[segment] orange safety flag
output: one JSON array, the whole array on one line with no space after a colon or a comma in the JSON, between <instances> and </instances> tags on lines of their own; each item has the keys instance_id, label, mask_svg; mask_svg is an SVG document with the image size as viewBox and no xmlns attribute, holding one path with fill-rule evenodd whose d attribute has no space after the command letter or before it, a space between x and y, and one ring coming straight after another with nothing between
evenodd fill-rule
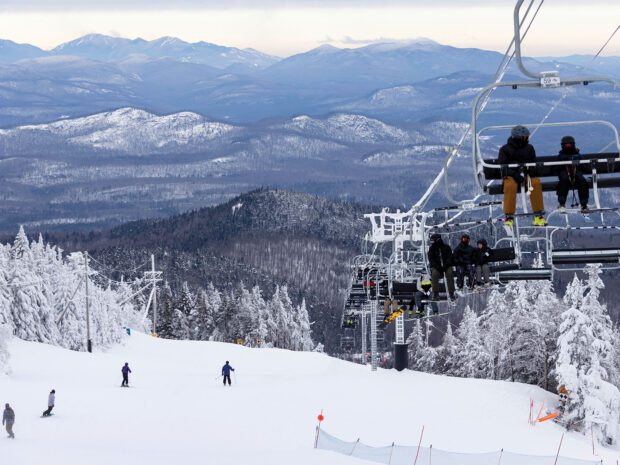
<instances>
[{"instance_id":1,"label":"orange safety flag","mask_svg":"<svg viewBox=\"0 0 620 465\"><path fill-rule=\"evenodd\" d=\"M538 419L537 421L540 422L542 422L553 419L559 416L559 412L554 412L550 414Z\"/></svg>"}]
</instances>

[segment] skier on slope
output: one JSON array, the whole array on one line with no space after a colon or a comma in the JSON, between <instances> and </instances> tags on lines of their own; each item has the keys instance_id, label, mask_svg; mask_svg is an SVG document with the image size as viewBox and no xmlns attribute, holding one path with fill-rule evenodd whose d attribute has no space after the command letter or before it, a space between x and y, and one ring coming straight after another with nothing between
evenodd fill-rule
<instances>
[{"instance_id":1,"label":"skier on slope","mask_svg":"<svg viewBox=\"0 0 620 465\"><path fill-rule=\"evenodd\" d=\"M225 365L222 368L223 383L225 387L227 380L230 387L231 385L230 371L235 371L234 368L229 365L229 361L226 361Z\"/></svg>"},{"instance_id":2,"label":"skier on slope","mask_svg":"<svg viewBox=\"0 0 620 465\"><path fill-rule=\"evenodd\" d=\"M15 420L15 413L8 403L6 403L2 421L3 425L5 425L6 431L8 433L8 437L14 439L15 436L13 432L13 427Z\"/></svg>"},{"instance_id":3,"label":"skier on slope","mask_svg":"<svg viewBox=\"0 0 620 465\"><path fill-rule=\"evenodd\" d=\"M128 376L131 371L130 367L129 367L127 362L126 362L121 371L122 371L123 380L121 386L122 387L129 387L128 384L129 383Z\"/></svg>"},{"instance_id":4,"label":"skier on slope","mask_svg":"<svg viewBox=\"0 0 620 465\"><path fill-rule=\"evenodd\" d=\"M50 416L53 409L55 405L55 391L56 390L52 389L49 394L48 397L48 409L43 412L42 416L45 417Z\"/></svg>"}]
</instances>

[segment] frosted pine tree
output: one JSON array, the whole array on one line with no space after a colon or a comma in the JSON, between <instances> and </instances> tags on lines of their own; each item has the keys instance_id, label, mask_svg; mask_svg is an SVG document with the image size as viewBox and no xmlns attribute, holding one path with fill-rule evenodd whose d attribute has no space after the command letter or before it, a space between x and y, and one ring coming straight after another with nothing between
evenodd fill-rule
<instances>
[{"instance_id":1,"label":"frosted pine tree","mask_svg":"<svg viewBox=\"0 0 620 465\"><path fill-rule=\"evenodd\" d=\"M413 329L406 342L408 346L408 364L410 369L417 370L419 365L419 359L421 356L423 351L424 343L422 331L422 327L419 319L417 319L414 325Z\"/></svg>"},{"instance_id":2,"label":"frosted pine tree","mask_svg":"<svg viewBox=\"0 0 620 465\"><path fill-rule=\"evenodd\" d=\"M154 329L160 337L169 338L171 337L172 329L172 324L174 317L174 297L169 283L166 281L159 292L158 299L158 317L157 328Z\"/></svg>"},{"instance_id":3,"label":"frosted pine tree","mask_svg":"<svg viewBox=\"0 0 620 465\"><path fill-rule=\"evenodd\" d=\"M12 304L12 294L8 286L9 282L7 273L9 266L9 253L8 249L0 244L0 325L5 324L9 325L12 328L11 308Z\"/></svg>"},{"instance_id":4,"label":"frosted pine tree","mask_svg":"<svg viewBox=\"0 0 620 465\"><path fill-rule=\"evenodd\" d=\"M617 387L610 383L610 374L614 367L614 336L613 327L605 305L600 303L600 290L604 288L604 284L600 277L601 272L599 264L587 266L586 292L583 301L583 308L592 321L592 329L593 341L591 347L591 363L586 373L585 428L592 430L601 442L605 441L612 443L616 441L618 423L620 419L620 393Z\"/></svg>"},{"instance_id":5,"label":"frosted pine tree","mask_svg":"<svg viewBox=\"0 0 620 465\"><path fill-rule=\"evenodd\" d=\"M433 326L431 319L426 319L424 323L425 323L426 336L423 343L420 353L418 353L417 361L416 365L418 370L423 372L430 373L436 372L435 371L437 360L437 349L431 346L429 343Z\"/></svg>"},{"instance_id":6,"label":"frosted pine tree","mask_svg":"<svg viewBox=\"0 0 620 465\"><path fill-rule=\"evenodd\" d=\"M16 337L26 340L44 342L56 344L61 340L54 321L54 314L50 299L51 296L46 295L41 279L37 272L33 255L28 240L21 226L11 249L10 274L9 285L12 292L12 299L11 315Z\"/></svg>"},{"instance_id":7,"label":"frosted pine tree","mask_svg":"<svg viewBox=\"0 0 620 465\"><path fill-rule=\"evenodd\" d=\"M544 376L544 345L542 340L543 330L543 325L536 310L535 300L537 296L533 293L529 282L519 281L521 282L511 282L507 287L505 293L506 299L510 309L511 316L508 328L509 336L509 355L510 380L532 384L537 384L541 382Z\"/></svg>"},{"instance_id":8,"label":"frosted pine tree","mask_svg":"<svg viewBox=\"0 0 620 465\"><path fill-rule=\"evenodd\" d=\"M184 339L193 339L195 336L198 317L198 311L195 297L191 291L187 282L183 282L180 295L174 310L178 310L185 316L183 324L187 324L189 331L188 335ZM175 319L179 316L175 311ZM174 323L180 323L179 321Z\"/></svg>"},{"instance_id":9,"label":"frosted pine tree","mask_svg":"<svg viewBox=\"0 0 620 465\"><path fill-rule=\"evenodd\" d=\"M173 312L173 318L171 326L171 338L176 339L182 340L186 340L190 339L191 330L189 325L187 316L184 312L177 308Z\"/></svg>"},{"instance_id":10,"label":"frosted pine tree","mask_svg":"<svg viewBox=\"0 0 620 465\"><path fill-rule=\"evenodd\" d=\"M9 372L9 361L10 357L9 353L8 344L12 336L11 327L7 324L0 324L0 375Z\"/></svg>"},{"instance_id":11,"label":"frosted pine tree","mask_svg":"<svg viewBox=\"0 0 620 465\"><path fill-rule=\"evenodd\" d=\"M455 374L457 369L457 358L460 351L459 340L454 336L451 323L447 323L446 331L441 346L438 347L435 373L444 374L450 376Z\"/></svg>"},{"instance_id":12,"label":"frosted pine tree","mask_svg":"<svg viewBox=\"0 0 620 465\"><path fill-rule=\"evenodd\" d=\"M297 308L298 320L300 335L300 339L299 350L305 351L309 351L313 350L314 346L311 335L311 325L306 305L305 299L303 299L301 305Z\"/></svg>"},{"instance_id":13,"label":"frosted pine tree","mask_svg":"<svg viewBox=\"0 0 620 465\"><path fill-rule=\"evenodd\" d=\"M480 318L480 324L482 331L483 343L490 362L487 377L497 380L503 379L506 372L506 361L508 357L509 338L511 334L505 329L511 326L511 315L506 300L505 295L497 290L494 290L490 293L485 310Z\"/></svg>"},{"instance_id":14,"label":"frosted pine tree","mask_svg":"<svg viewBox=\"0 0 620 465\"><path fill-rule=\"evenodd\" d=\"M458 328L457 333L461 350L457 358L457 367L454 373L458 376L473 378L482 378L486 377L490 360L483 346L476 314L468 305L465 309L463 318Z\"/></svg>"},{"instance_id":15,"label":"frosted pine tree","mask_svg":"<svg viewBox=\"0 0 620 465\"><path fill-rule=\"evenodd\" d=\"M562 313L559 331L555 373L559 384L565 386L570 395L564 407L563 420L569 429L575 429L594 434L601 441L613 442L616 438L620 406L620 394L617 388L608 382L609 374L607 366L613 362L613 335L611 325L605 308L598 300L602 283L598 275L600 271L598 266L591 266L587 268L588 279L585 286L576 276L567 288L564 300L569 309Z\"/></svg>"}]
</instances>

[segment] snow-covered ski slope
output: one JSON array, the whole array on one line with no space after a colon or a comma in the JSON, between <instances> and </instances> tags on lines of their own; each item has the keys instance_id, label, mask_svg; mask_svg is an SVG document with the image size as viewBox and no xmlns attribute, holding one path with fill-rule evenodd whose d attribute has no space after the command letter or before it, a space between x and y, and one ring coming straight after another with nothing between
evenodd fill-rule
<instances>
[{"instance_id":1,"label":"snow-covered ski slope","mask_svg":"<svg viewBox=\"0 0 620 465\"><path fill-rule=\"evenodd\" d=\"M341 438L379 446L391 444L416 445L421 427L425 425L424 444L446 450L466 452L505 450L529 454L554 455L563 431L551 421L534 427L528 426L529 398L552 405L556 397L535 387L514 383L452 378L412 372L379 371L373 374L370 369L315 353L302 353L271 349L249 349L232 344L162 340L136 333L105 353L78 353L42 344L13 340L10 344L12 375L0 378L0 403L10 402L16 411L15 442L0 436L0 464L83 465L161 464L268 465L337 465L369 463L354 458L313 449L314 429L320 408L325 410L324 429ZM561 455L574 458L593 459L590 438L572 432L565 437ZM232 388L223 388L220 379L215 380L227 359L236 370ZM50 389L57 389L55 416L45 419L40 418ZM131 365L130 389L121 388L121 367L126 360ZM615 464L619 451L597 447L597 452L608 464Z\"/></svg>"}]
</instances>

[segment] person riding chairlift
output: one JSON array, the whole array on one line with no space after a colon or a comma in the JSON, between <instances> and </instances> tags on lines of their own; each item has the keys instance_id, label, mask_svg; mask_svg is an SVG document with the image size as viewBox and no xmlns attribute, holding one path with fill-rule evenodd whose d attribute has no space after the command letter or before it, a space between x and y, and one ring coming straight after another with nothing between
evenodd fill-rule
<instances>
[{"instance_id":1,"label":"person riding chairlift","mask_svg":"<svg viewBox=\"0 0 620 465\"><path fill-rule=\"evenodd\" d=\"M519 168L510 168L502 166L505 224L512 228L516 206L516 196L520 186L525 183L526 190L530 195L531 206L534 216L533 226L545 226L547 223L544 216L544 205L541 182L539 178L535 177L535 171L530 167L524 168L522 173ZM535 149L529 142L530 131L525 126L517 125L511 129L511 135L506 144L501 147L499 151L498 161L500 165L533 163L536 159Z\"/></svg>"},{"instance_id":2,"label":"person riding chairlift","mask_svg":"<svg viewBox=\"0 0 620 465\"><path fill-rule=\"evenodd\" d=\"M563 161L569 160L573 161L573 165L561 165L558 174L559 181L557 186L558 208L561 211L565 211L565 204L570 190L577 190L582 213L588 211L589 189L588 183L584 175L587 171L584 165L578 163L580 156L580 151L575 145L575 139L571 136L564 136L561 140L561 149L557 157Z\"/></svg>"}]
</instances>

